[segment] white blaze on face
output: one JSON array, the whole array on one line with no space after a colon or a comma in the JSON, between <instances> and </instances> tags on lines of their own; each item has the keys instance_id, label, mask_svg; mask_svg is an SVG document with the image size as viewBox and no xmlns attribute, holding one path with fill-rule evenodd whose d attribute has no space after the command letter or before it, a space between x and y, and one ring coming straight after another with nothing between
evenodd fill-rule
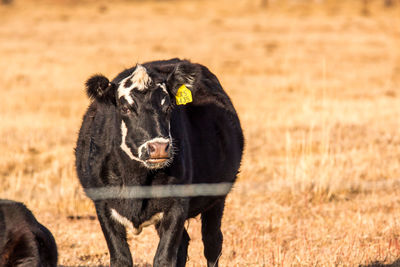
<instances>
[{"instance_id":1,"label":"white blaze on face","mask_svg":"<svg viewBox=\"0 0 400 267\"><path fill-rule=\"evenodd\" d=\"M121 124L121 131L122 139L121 144L120 146L123 151L133 160L139 161L142 162L144 162L138 158L134 156L129 147L127 146L126 141L127 131L127 127L124 121L122 121Z\"/></svg>"},{"instance_id":2,"label":"white blaze on face","mask_svg":"<svg viewBox=\"0 0 400 267\"><path fill-rule=\"evenodd\" d=\"M172 144L172 139L170 131L169 134L169 139L158 137L150 140L141 145L138 150L138 157L135 156L127 145L126 143L126 139L128 131L127 127L124 121L122 121L121 124L121 143L120 147L122 151L123 151L128 155L130 159L135 160L142 163L146 166L148 166L146 162L140 159L143 149L146 148L148 143L154 142L167 143Z\"/></svg>"},{"instance_id":3,"label":"white blaze on face","mask_svg":"<svg viewBox=\"0 0 400 267\"><path fill-rule=\"evenodd\" d=\"M135 88L140 91L145 90L150 82L151 82L151 79L147 72L146 68L141 65L137 65L136 69L135 70L132 74L125 78L119 83L118 92L118 98L123 97L126 99L129 104L133 104L133 100L130 94L133 89Z\"/></svg>"}]
</instances>

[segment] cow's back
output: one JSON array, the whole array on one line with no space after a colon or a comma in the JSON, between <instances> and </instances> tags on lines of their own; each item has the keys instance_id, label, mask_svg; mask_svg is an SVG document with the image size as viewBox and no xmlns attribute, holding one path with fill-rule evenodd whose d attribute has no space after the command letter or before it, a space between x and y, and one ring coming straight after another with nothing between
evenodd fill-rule
<instances>
[{"instance_id":1,"label":"cow's back","mask_svg":"<svg viewBox=\"0 0 400 267\"><path fill-rule=\"evenodd\" d=\"M193 183L207 183L230 182L234 181L239 168L243 149L243 137L239 122L235 114L226 111L217 106L211 104L197 107L188 107L187 111L190 122L190 132L191 148L193 164Z\"/></svg>"},{"instance_id":2,"label":"cow's back","mask_svg":"<svg viewBox=\"0 0 400 267\"><path fill-rule=\"evenodd\" d=\"M37 221L32 213L24 204L9 200L0 200L0 266L13 266L17 263L21 266L40 266L47 267L56 266L57 262L57 247L54 238L49 230Z\"/></svg>"},{"instance_id":3,"label":"cow's back","mask_svg":"<svg viewBox=\"0 0 400 267\"><path fill-rule=\"evenodd\" d=\"M178 111L185 113L186 123L185 127L186 129L185 137L190 140L191 153L193 172L193 183L200 183L234 182L240 165L244 144L244 139L239 119L230 99L220 84L216 76L209 71L206 67L199 64L193 64L196 66L195 81L193 87L193 102L182 106L177 106ZM181 128L177 126L176 132L181 132Z\"/></svg>"}]
</instances>

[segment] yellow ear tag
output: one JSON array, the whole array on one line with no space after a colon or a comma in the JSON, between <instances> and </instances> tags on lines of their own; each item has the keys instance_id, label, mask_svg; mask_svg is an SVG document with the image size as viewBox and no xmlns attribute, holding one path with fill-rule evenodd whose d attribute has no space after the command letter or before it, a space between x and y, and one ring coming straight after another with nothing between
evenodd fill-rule
<instances>
[{"instance_id":1,"label":"yellow ear tag","mask_svg":"<svg viewBox=\"0 0 400 267\"><path fill-rule=\"evenodd\" d=\"M183 84L184 85L180 86L176 94L176 104L179 105L184 105L193 101L192 98L192 94L190 90Z\"/></svg>"}]
</instances>

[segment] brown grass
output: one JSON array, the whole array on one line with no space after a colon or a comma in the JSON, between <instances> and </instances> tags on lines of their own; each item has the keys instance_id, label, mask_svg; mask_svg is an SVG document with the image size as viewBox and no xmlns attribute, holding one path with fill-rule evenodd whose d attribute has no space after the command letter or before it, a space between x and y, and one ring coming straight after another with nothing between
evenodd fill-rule
<instances>
[{"instance_id":1,"label":"brown grass","mask_svg":"<svg viewBox=\"0 0 400 267\"><path fill-rule=\"evenodd\" d=\"M58 244L61 266L107 265L109 255L97 221L85 219L94 213L93 205L83 194L75 175L73 150L82 116L88 103L83 91L83 83L92 73L101 72L112 78L121 70L138 62L175 57L187 58L205 64L217 75L232 98L240 116L247 143L239 182L228 200L223 223L224 242L221 266L350 266L399 263L400 253L400 193L400 26L400 5L387 9L382 6L382 1L369 1L369 6L363 6L361 1L269 1L268 6L262 6L262 1L243 0L239 1L117 1L113 3L75 0L39 1L16 0L12 6L0 6L0 150L0 197L23 201L54 234ZM147 228L139 237L130 235L133 257L140 267L150 265L158 241L154 229ZM188 266L204 266L199 219L193 219L187 225L191 236ZM82 220L70 220L67 216L83 216Z\"/></svg>"}]
</instances>

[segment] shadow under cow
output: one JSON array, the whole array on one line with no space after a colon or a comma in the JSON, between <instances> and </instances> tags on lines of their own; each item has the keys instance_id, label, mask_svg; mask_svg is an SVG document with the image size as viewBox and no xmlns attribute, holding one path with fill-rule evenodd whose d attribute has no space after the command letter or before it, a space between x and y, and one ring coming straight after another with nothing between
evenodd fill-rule
<instances>
[{"instance_id":1,"label":"shadow under cow","mask_svg":"<svg viewBox=\"0 0 400 267\"><path fill-rule=\"evenodd\" d=\"M370 264L366 265L361 265L358 267L400 267L400 259L398 259L392 263L385 264L383 263L378 262L374 262Z\"/></svg>"},{"instance_id":2,"label":"shadow under cow","mask_svg":"<svg viewBox=\"0 0 400 267\"><path fill-rule=\"evenodd\" d=\"M87 266L89 267L89 265L58 265L58 267L82 267ZM145 263L143 264L134 264L133 267L149 267L153 265L146 263ZM90 265L90 267L109 267L109 265Z\"/></svg>"}]
</instances>

